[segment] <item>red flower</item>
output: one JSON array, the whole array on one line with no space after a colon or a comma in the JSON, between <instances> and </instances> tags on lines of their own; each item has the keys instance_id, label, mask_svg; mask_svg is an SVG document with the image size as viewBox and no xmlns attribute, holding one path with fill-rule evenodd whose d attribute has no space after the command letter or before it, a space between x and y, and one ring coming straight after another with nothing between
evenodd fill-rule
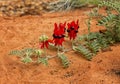
<instances>
[{"instance_id":1,"label":"red flower","mask_svg":"<svg viewBox=\"0 0 120 84\"><path fill-rule=\"evenodd\" d=\"M68 26L68 30L67 28L68 35L71 41L72 38L74 40L76 38L78 31L79 25L78 24L79 20L75 21L77 22L73 21L72 22L67 24Z\"/></svg>"},{"instance_id":2,"label":"red flower","mask_svg":"<svg viewBox=\"0 0 120 84\"><path fill-rule=\"evenodd\" d=\"M43 49L44 48L48 48L49 44L49 43L53 43L53 41L51 40L45 40L47 41L42 41L40 44L40 48Z\"/></svg>"},{"instance_id":3,"label":"red flower","mask_svg":"<svg viewBox=\"0 0 120 84\"><path fill-rule=\"evenodd\" d=\"M65 34L64 36L65 32L65 28L66 22L64 24L60 23L59 26L55 23L54 26L55 27L54 30L53 36L53 40L55 44L56 47L58 44L58 46L62 46L62 44L65 40L64 41Z\"/></svg>"}]
</instances>

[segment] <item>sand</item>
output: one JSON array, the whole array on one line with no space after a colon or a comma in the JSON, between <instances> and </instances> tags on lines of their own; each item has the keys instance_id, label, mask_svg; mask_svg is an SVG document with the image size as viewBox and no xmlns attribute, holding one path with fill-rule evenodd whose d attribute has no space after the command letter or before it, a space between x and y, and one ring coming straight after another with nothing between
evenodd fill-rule
<instances>
[{"instance_id":1,"label":"sand","mask_svg":"<svg viewBox=\"0 0 120 84\"><path fill-rule=\"evenodd\" d=\"M72 11L65 12L49 13L43 14L39 16L33 16L13 17L0 17L0 84L120 84L120 51L119 53L120 48L120 44L116 44L113 46L111 46L112 51L103 52L99 52L92 60L93 61L89 61L85 59L80 55L72 51L66 53L66 55L71 62L71 64L69 68L65 69L63 69L61 64L57 57L56 58L49 60L49 65L47 66L42 65L44 64L36 64L32 63L28 64L25 64L20 61L20 59L15 56L12 56L8 55L10 51L16 49L20 49L28 47L39 47L38 43L38 39L40 35L45 34L49 36L52 40L52 36L55 22L59 23L60 22L66 22L64 21L71 22L72 20L76 20L79 19L79 23L80 27L78 35L81 35L87 33L87 28L85 24L85 19L86 21L87 17L86 13L90 11L90 9L88 8L82 8L84 9L79 9ZM94 20L92 23L91 31L96 32L103 28L101 27L96 26L96 22ZM67 39L64 45L64 46L68 48L70 47L70 43ZM53 55L57 53L53 50L48 50L48 53L50 53Z\"/></svg>"}]
</instances>

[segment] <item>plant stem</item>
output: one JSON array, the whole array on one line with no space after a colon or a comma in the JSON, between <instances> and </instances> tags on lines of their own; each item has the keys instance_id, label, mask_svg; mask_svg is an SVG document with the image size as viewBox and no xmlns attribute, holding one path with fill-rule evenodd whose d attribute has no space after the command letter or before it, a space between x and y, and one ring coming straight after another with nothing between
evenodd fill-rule
<instances>
[{"instance_id":1,"label":"plant stem","mask_svg":"<svg viewBox=\"0 0 120 84\"><path fill-rule=\"evenodd\" d=\"M54 56L47 56L48 59L54 58L58 56L58 54ZM66 50L60 54L63 54L67 52L72 51L72 49L67 49L69 50Z\"/></svg>"},{"instance_id":2,"label":"plant stem","mask_svg":"<svg viewBox=\"0 0 120 84\"><path fill-rule=\"evenodd\" d=\"M47 55L46 48L44 48L44 51L46 57Z\"/></svg>"},{"instance_id":3,"label":"plant stem","mask_svg":"<svg viewBox=\"0 0 120 84\"><path fill-rule=\"evenodd\" d=\"M60 46L58 46L57 49L57 53L60 53Z\"/></svg>"},{"instance_id":4,"label":"plant stem","mask_svg":"<svg viewBox=\"0 0 120 84\"><path fill-rule=\"evenodd\" d=\"M74 45L74 40L71 41L72 45L72 50Z\"/></svg>"}]
</instances>

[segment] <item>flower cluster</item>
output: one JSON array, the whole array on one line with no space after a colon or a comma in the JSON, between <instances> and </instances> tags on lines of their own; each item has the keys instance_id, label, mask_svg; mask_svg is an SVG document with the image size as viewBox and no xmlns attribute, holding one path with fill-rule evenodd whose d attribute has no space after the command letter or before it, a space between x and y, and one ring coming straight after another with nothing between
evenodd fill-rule
<instances>
[{"instance_id":1,"label":"flower cluster","mask_svg":"<svg viewBox=\"0 0 120 84\"><path fill-rule=\"evenodd\" d=\"M65 29L66 31L65 25L66 27L66 21L64 24L62 23L61 22L58 26L56 22L54 25L54 28L55 26L53 36L53 40L55 44L55 46L62 46L62 44L65 40L64 41L65 33Z\"/></svg>"},{"instance_id":2,"label":"flower cluster","mask_svg":"<svg viewBox=\"0 0 120 84\"><path fill-rule=\"evenodd\" d=\"M52 43L56 46L62 46L64 41L65 41L64 36L65 38L66 28L66 22L62 23L58 23L60 24L54 23L54 25L53 40L49 40L48 37L43 35L42 37L41 35L40 42L40 48L48 48L50 42L51 43ZM74 40L76 37L78 32L79 26L78 24L79 20L75 21L73 21L67 24L68 28L67 27L68 37L71 39L69 40Z\"/></svg>"},{"instance_id":3,"label":"flower cluster","mask_svg":"<svg viewBox=\"0 0 120 84\"><path fill-rule=\"evenodd\" d=\"M68 26L68 30L67 28L68 35L71 41L72 38L74 40L76 38L78 31L79 25L78 24L79 20L75 21L77 22L73 21L72 22L67 24Z\"/></svg>"}]
</instances>

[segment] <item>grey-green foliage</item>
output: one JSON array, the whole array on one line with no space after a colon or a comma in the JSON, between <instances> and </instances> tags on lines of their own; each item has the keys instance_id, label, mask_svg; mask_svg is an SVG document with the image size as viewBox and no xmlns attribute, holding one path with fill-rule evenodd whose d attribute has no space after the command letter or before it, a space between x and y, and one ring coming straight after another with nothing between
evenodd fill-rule
<instances>
[{"instance_id":1,"label":"grey-green foliage","mask_svg":"<svg viewBox=\"0 0 120 84\"><path fill-rule=\"evenodd\" d=\"M64 68L68 68L70 63L70 62L67 57L63 54L59 53L58 56L61 60L63 67Z\"/></svg>"},{"instance_id":2,"label":"grey-green foliage","mask_svg":"<svg viewBox=\"0 0 120 84\"><path fill-rule=\"evenodd\" d=\"M98 21L98 25L100 26L104 26L106 28L106 32L104 32L104 36L106 40L107 38L108 43L110 43L119 42L120 40L120 1L118 0L103 0L102 2L101 0L98 6L97 11L94 11L94 10L89 14L90 18L93 18L94 16L97 17L97 15L99 20ZM106 14L108 15L101 14L103 13L97 12L102 7L106 7ZM99 16L100 14L100 18Z\"/></svg>"},{"instance_id":3,"label":"grey-green foliage","mask_svg":"<svg viewBox=\"0 0 120 84\"><path fill-rule=\"evenodd\" d=\"M89 34L83 35L77 38L76 41L76 43L78 44L74 45L73 50L74 50L82 54L83 54L83 55L86 59L91 60L97 53L98 52L101 50L106 48L109 47L109 43L105 36L104 35L104 34L97 32L93 32L95 33L91 33Z\"/></svg>"},{"instance_id":4,"label":"grey-green foliage","mask_svg":"<svg viewBox=\"0 0 120 84\"><path fill-rule=\"evenodd\" d=\"M76 42L77 44L73 47L75 51L79 52L85 56L88 60L92 59L93 56L99 52L99 50L105 49L105 48L109 47L109 45L114 43L115 42L119 42L120 40L120 1L106 0L108 1L100 1L100 3L98 7L99 8L94 9L89 15L90 16L88 22L86 25L88 26L88 30L89 34L83 35L79 37L78 37ZM90 21L89 20L92 19L94 18L92 17L98 17L99 21L98 19L98 24L96 25L103 26L106 28L105 31L101 32L97 32L91 33L90 29L91 27ZM100 7L103 7L104 5L107 9L106 10L107 15L100 14L98 11L99 11ZM113 13L113 11L112 10L118 11L116 12L118 13Z\"/></svg>"},{"instance_id":5,"label":"grey-green foliage","mask_svg":"<svg viewBox=\"0 0 120 84\"><path fill-rule=\"evenodd\" d=\"M25 57L20 60L24 63L29 63L33 62L32 58L31 58L28 56Z\"/></svg>"},{"instance_id":6,"label":"grey-green foliage","mask_svg":"<svg viewBox=\"0 0 120 84\"><path fill-rule=\"evenodd\" d=\"M24 48L26 49L18 50L14 50L9 53L9 55L14 55L20 57L22 62L27 63L33 62L32 56L33 57L34 56L38 56L39 59L42 54L42 51L38 49L30 48ZM43 63L42 61L41 63ZM44 64L45 64L45 63L44 62Z\"/></svg>"},{"instance_id":7,"label":"grey-green foliage","mask_svg":"<svg viewBox=\"0 0 120 84\"><path fill-rule=\"evenodd\" d=\"M110 22L114 22L114 20L118 17L114 14L108 14L107 16L101 17L103 18L98 21L98 25L107 25L105 26L109 25ZM113 25L113 24L112 23L112 25Z\"/></svg>"},{"instance_id":8,"label":"grey-green foliage","mask_svg":"<svg viewBox=\"0 0 120 84\"><path fill-rule=\"evenodd\" d=\"M100 5L99 3L99 8L105 6L107 8L106 12L110 11L111 12L107 13L107 16L105 16L98 21L98 24L104 26L105 26L107 31L105 33L106 37L109 38L110 42L111 40L111 43L120 41L120 1L116 0L111 0L109 1L101 1ZM113 13L112 11L113 10L114 10L118 13ZM108 10L111 8L112 10Z\"/></svg>"},{"instance_id":9,"label":"grey-green foliage","mask_svg":"<svg viewBox=\"0 0 120 84\"><path fill-rule=\"evenodd\" d=\"M117 22L115 26L116 28L117 29L113 31L115 31L115 35L116 41L120 41L120 14L119 16L116 22Z\"/></svg>"},{"instance_id":10,"label":"grey-green foliage","mask_svg":"<svg viewBox=\"0 0 120 84\"><path fill-rule=\"evenodd\" d=\"M9 55L15 55L20 57L29 56L30 56L34 53L35 49L31 48L24 48L26 49L18 50L14 50L9 53Z\"/></svg>"},{"instance_id":11,"label":"grey-green foliage","mask_svg":"<svg viewBox=\"0 0 120 84\"><path fill-rule=\"evenodd\" d=\"M38 61L36 62L41 63L47 66L48 64L48 58L46 57L41 57L43 58L38 58Z\"/></svg>"},{"instance_id":12,"label":"grey-green foliage","mask_svg":"<svg viewBox=\"0 0 120 84\"><path fill-rule=\"evenodd\" d=\"M10 52L9 55L13 55L21 57L22 55L23 57L23 53L21 51L17 50L14 50Z\"/></svg>"},{"instance_id":13,"label":"grey-green foliage","mask_svg":"<svg viewBox=\"0 0 120 84\"><path fill-rule=\"evenodd\" d=\"M88 28L88 32L90 35L91 30L90 32L91 24L91 18L89 18L86 22L86 24Z\"/></svg>"},{"instance_id":14,"label":"grey-green foliage","mask_svg":"<svg viewBox=\"0 0 120 84\"><path fill-rule=\"evenodd\" d=\"M109 47L109 43L108 40L104 34L100 33L95 33L96 37L96 40L100 47L100 49L103 49Z\"/></svg>"},{"instance_id":15,"label":"grey-green foliage","mask_svg":"<svg viewBox=\"0 0 120 84\"><path fill-rule=\"evenodd\" d=\"M91 60L92 59L93 53L86 47L82 45L80 45L76 47L74 45L73 50L74 50L82 54L83 54L83 55L86 59Z\"/></svg>"},{"instance_id":16,"label":"grey-green foliage","mask_svg":"<svg viewBox=\"0 0 120 84\"><path fill-rule=\"evenodd\" d=\"M110 41L110 43L119 42L120 41L120 24L119 23L120 23L120 15L113 15L117 17L113 17L113 19L109 19L109 20L107 19L107 16L105 17L106 21L102 19L97 22L101 21L102 23L98 23L101 24L101 25L106 27L106 30L108 30L105 33L106 38ZM109 16L108 16L109 17ZM108 21L107 21L108 20Z\"/></svg>"},{"instance_id":17,"label":"grey-green foliage","mask_svg":"<svg viewBox=\"0 0 120 84\"><path fill-rule=\"evenodd\" d=\"M119 13L120 13L120 1L114 0L109 0L107 1L104 0L100 1L99 7L103 7L103 6L111 8Z\"/></svg>"},{"instance_id":18,"label":"grey-green foliage","mask_svg":"<svg viewBox=\"0 0 120 84\"><path fill-rule=\"evenodd\" d=\"M100 46L100 45L97 40L93 40L95 41L90 42L89 41L87 45L91 51L95 54L97 54L98 50L99 52Z\"/></svg>"}]
</instances>

